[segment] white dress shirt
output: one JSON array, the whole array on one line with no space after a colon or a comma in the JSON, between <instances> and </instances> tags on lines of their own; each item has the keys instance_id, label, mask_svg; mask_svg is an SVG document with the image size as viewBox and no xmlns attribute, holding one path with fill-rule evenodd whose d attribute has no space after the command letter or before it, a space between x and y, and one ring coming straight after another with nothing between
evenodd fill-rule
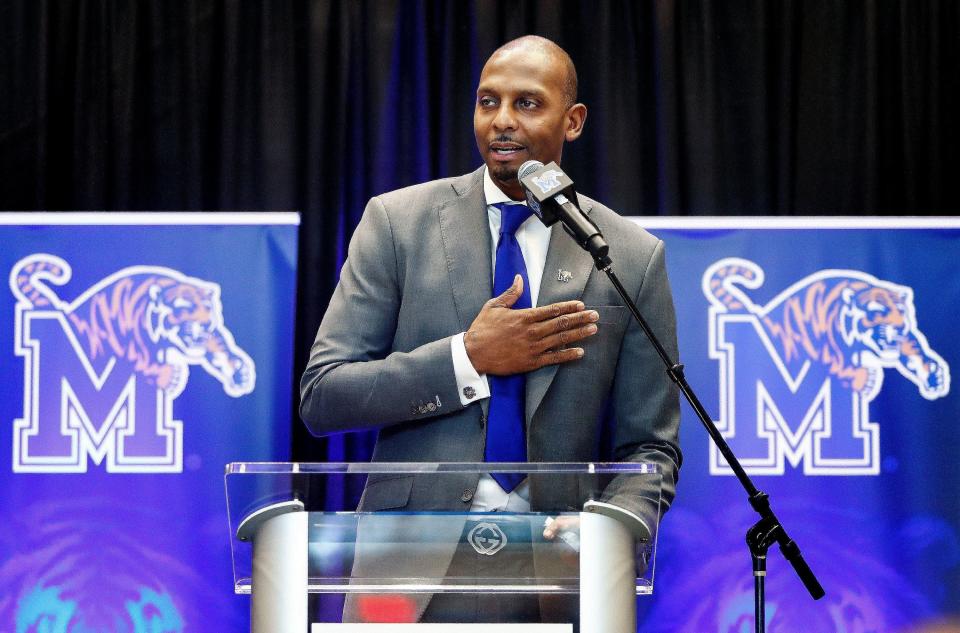
<instances>
[{"instance_id":1,"label":"white dress shirt","mask_svg":"<svg viewBox=\"0 0 960 633\"><path fill-rule=\"evenodd\" d=\"M536 216L531 215L518 229L515 235L525 261L532 305L536 307L550 239L550 228L542 224ZM505 511L522 512L529 510L528 485L526 479L511 493L506 493L492 477L484 474L474 495L471 511ZM478 374L467 355L463 338L465 333L460 333L451 339L451 350L461 404L466 405L490 397L489 385L486 376ZM493 248L491 254L492 268L495 272L496 260L496 250L499 240L501 221L501 211L493 204L512 201L494 183L484 167L484 193Z\"/></svg>"}]
</instances>

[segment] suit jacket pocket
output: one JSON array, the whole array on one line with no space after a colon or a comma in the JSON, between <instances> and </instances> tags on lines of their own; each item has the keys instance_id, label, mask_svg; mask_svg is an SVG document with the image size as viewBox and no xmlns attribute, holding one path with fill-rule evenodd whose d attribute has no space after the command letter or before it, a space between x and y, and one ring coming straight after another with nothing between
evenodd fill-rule
<instances>
[{"instance_id":1,"label":"suit jacket pocket","mask_svg":"<svg viewBox=\"0 0 960 633\"><path fill-rule=\"evenodd\" d=\"M391 474L383 475L371 474L368 479L359 506L358 511L368 512L405 507L409 502L413 481L413 475L399 475Z\"/></svg>"},{"instance_id":2,"label":"suit jacket pocket","mask_svg":"<svg viewBox=\"0 0 960 633\"><path fill-rule=\"evenodd\" d=\"M599 368L603 368L603 375L612 374L612 369L616 364L616 360L625 330L629 313L625 306L607 305L587 305L586 309L598 311L599 316L597 333L567 346L584 348L585 357L561 366L572 372L586 371L596 373Z\"/></svg>"},{"instance_id":3,"label":"suit jacket pocket","mask_svg":"<svg viewBox=\"0 0 960 633\"><path fill-rule=\"evenodd\" d=\"M620 305L586 305L584 309L597 311L599 316L598 324L603 325L619 325L628 314L627 307Z\"/></svg>"}]
</instances>

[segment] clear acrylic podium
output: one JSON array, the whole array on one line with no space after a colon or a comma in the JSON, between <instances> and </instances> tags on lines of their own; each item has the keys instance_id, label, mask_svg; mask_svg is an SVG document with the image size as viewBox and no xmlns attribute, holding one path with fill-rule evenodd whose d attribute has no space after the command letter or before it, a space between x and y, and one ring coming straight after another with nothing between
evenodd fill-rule
<instances>
[{"instance_id":1,"label":"clear acrylic podium","mask_svg":"<svg viewBox=\"0 0 960 633\"><path fill-rule=\"evenodd\" d=\"M504 599L503 594L526 594L539 601L548 621L578 622L581 633L624 633L635 631L636 595L652 593L661 476L656 465L632 463L299 463L234 463L227 465L225 478L233 555L235 593L251 595L251 632L256 633L310 633L346 631L440 631L435 625L412 625L437 594L472 594L485 600ZM482 475L498 473L522 473L527 477L519 489L529 498L529 512L471 512L472 499ZM498 626L500 633L515 631L571 631L571 625L530 625ZM436 491L438 509L410 510L408 501ZM471 561L469 566L450 564L455 559ZM449 498L451 489L458 492L452 508ZM358 508L355 500L362 490L364 495ZM543 533L552 524L552 535Z\"/></svg>"}]
</instances>

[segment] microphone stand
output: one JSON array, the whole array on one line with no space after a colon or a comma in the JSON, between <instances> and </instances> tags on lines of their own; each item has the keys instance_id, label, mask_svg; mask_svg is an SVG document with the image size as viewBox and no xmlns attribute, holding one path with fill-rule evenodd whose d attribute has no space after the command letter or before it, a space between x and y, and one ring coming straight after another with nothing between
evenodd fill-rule
<instances>
[{"instance_id":1,"label":"microphone stand","mask_svg":"<svg viewBox=\"0 0 960 633\"><path fill-rule=\"evenodd\" d=\"M815 600L823 597L825 592L812 571L805 561L797 544L791 539L771 508L769 496L754 485L685 378L683 365L671 359L616 276L605 243L597 249L582 243L583 247L591 253L598 269L606 274L665 365L670 378L676 384L748 494L749 503L760 516L759 521L747 530L746 539L752 557L755 595L755 633L765 633L765 584L767 551L774 543L778 544L781 552L790 563L808 591Z\"/></svg>"}]
</instances>

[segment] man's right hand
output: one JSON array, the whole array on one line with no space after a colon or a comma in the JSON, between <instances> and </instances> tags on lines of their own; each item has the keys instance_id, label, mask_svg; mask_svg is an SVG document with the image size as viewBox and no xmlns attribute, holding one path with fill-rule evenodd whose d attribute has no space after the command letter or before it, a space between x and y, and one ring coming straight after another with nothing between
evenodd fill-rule
<instances>
[{"instance_id":1,"label":"man's right hand","mask_svg":"<svg viewBox=\"0 0 960 633\"><path fill-rule=\"evenodd\" d=\"M476 371L480 374L507 375L528 372L547 365L568 362L583 357L583 349L578 347L568 348L564 346L595 334L597 330L596 322L599 317L597 312L584 309L584 304L579 301L568 301L535 308L513 310L512 307L522 294L523 282L520 275L516 275L513 285L502 294L488 300L464 336L464 343L467 354Z\"/></svg>"}]
</instances>

